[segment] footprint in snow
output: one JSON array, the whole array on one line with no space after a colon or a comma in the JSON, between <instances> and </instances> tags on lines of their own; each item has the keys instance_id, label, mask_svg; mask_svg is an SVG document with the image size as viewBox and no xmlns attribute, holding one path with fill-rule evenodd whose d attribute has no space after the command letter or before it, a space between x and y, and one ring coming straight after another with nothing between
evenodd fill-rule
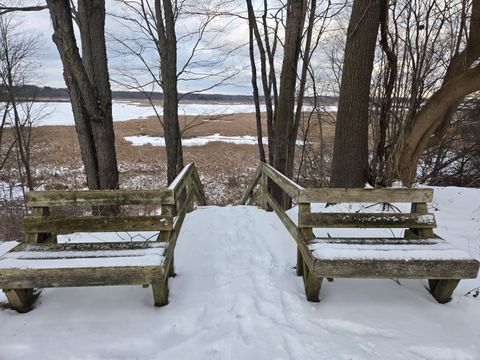
<instances>
[{"instance_id":1,"label":"footprint in snow","mask_svg":"<svg viewBox=\"0 0 480 360\"><path fill-rule=\"evenodd\" d=\"M368 335L378 336L387 338L394 337L393 333L387 330L375 328L358 323L346 320L338 319L319 319L318 322L323 328L329 331L340 333L348 333L359 336Z\"/></svg>"}]
</instances>

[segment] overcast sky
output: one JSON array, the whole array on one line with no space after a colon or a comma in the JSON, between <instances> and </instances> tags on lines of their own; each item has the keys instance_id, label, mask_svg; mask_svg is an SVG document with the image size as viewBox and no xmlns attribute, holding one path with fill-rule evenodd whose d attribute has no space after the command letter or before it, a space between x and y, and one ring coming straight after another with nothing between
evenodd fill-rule
<instances>
[{"instance_id":1,"label":"overcast sky","mask_svg":"<svg viewBox=\"0 0 480 360\"><path fill-rule=\"evenodd\" d=\"M63 69L56 47L52 40L53 31L48 11L22 13L18 15L22 22L23 31L35 35L41 45L37 58L39 65L38 78L31 82L39 86L65 87L62 73ZM223 60L221 64L212 64L208 70L221 70L239 74L219 87L207 91L211 93L240 94L251 94L248 55L248 48L244 47L231 55L225 56L226 49L222 50L222 54L204 51L202 55L204 59L215 57ZM129 29L115 19L108 17L106 26L109 63L113 89L124 90L124 86L118 84L115 80L123 81L118 72L131 69L132 73L137 69L139 64L135 58L120 54L115 50L121 47L111 39L110 34L128 34ZM220 34L212 35L210 40L218 44L226 45L228 44L229 49L241 46L248 40L248 29L245 23L239 20L235 20L232 26L235 30ZM212 81L204 80L191 81L188 74L179 83L179 92L186 92L208 87L212 84ZM178 45L178 67L182 67L182 62L190 55L191 40ZM190 26L194 26L194 22L187 21L177 26L177 31L181 32ZM150 57L152 64L158 62L155 55L152 51ZM119 9L118 5L111 6L107 10L113 12ZM221 27L222 23L215 26ZM107 0L107 4L112 2ZM147 82L146 77L143 82ZM228 21L224 19L219 21Z\"/></svg>"}]
</instances>

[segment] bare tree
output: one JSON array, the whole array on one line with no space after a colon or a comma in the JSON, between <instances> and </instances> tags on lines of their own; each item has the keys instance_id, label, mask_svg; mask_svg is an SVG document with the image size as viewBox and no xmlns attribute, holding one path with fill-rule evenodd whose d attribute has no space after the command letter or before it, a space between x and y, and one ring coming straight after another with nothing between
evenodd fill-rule
<instances>
[{"instance_id":1,"label":"bare tree","mask_svg":"<svg viewBox=\"0 0 480 360\"><path fill-rule=\"evenodd\" d=\"M229 54L221 54L222 45L214 42L211 32L220 32L226 29L214 29L214 23L221 13L220 9L226 3L196 3L185 1L179 3L168 0L157 0L153 3L146 0L125 1L117 0L123 6L124 12L111 14L121 23L127 24L130 30L128 34L112 34L120 49L115 50L124 56L133 57L136 65L118 71L119 75L116 81L127 88L142 92L147 98L155 111L164 131L167 156L167 182L172 182L183 167L183 153L180 136L188 129L202 123L197 121L191 122L181 129L179 120L178 105L182 97L188 94L210 90L230 79L236 72L217 68ZM178 91L178 85L180 81L197 82L211 81L203 89L197 85L197 89L180 95ZM158 110L152 96L154 90L159 87L163 93L163 117ZM179 59L177 53L179 48L188 53L185 59ZM206 54L215 52L215 56Z\"/></svg>"},{"instance_id":2,"label":"bare tree","mask_svg":"<svg viewBox=\"0 0 480 360\"><path fill-rule=\"evenodd\" d=\"M33 99L21 97L16 91L25 84L26 79L31 78L34 72L32 59L39 46L34 38L17 31L21 28L21 24L12 14L2 14L0 18L0 78L2 87L5 92L4 97L1 132L0 137L0 147L2 146L3 130L8 126L11 133L11 143L6 146L4 157L1 162L3 167L13 151L17 155L18 171L21 185L25 184L29 190L34 190L35 185L32 173L31 162L31 146L32 142L31 131L32 126L39 112L34 109Z\"/></svg>"},{"instance_id":3,"label":"bare tree","mask_svg":"<svg viewBox=\"0 0 480 360\"><path fill-rule=\"evenodd\" d=\"M449 62L439 88L425 102L421 109L405 127L395 149L395 154L391 157L390 168L406 185L410 185L415 181L417 165L423 151L433 144L438 144L445 135L451 123L454 114L460 103L464 100L466 96L480 90L480 66L478 62L480 55L480 0L473 0L469 22L468 30L458 35L460 41L453 56ZM461 42L465 44L461 50Z\"/></svg>"},{"instance_id":4,"label":"bare tree","mask_svg":"<svg viewBox=\"0 0 480 360\"><path fill-rule=\"evenodd\" d=\"M83 161L87 177L87 184L90 189L118 189L118 170L116 156L112 112L112 99L107 61L105 37L105 0L78 0L78 9L73 9L69 1L57 0L46 0L54 29L53 40L57 47L64 67L64 78L69 91ZM74 18L79 29L82 49L81 56L78 48L73 25Z\"/></svg>"},{"instance_id":5,"label":"bare tree","mask_svg":"<svg viewBox=\"0 0 480 360\"><path fill-rule=\"evenodd\" d=\"M331 18L343 8L342 4L333 4L328 1L293 1L277 7L264 1L260 16L255 12L251 0L246 0L250 33L250 59L252 70L252 81L257 111L257 137L261 138L261 116L259 108L260 94L256 86L257 70L255 59L254 42L260 61L260 73L265 104L268 136L269 162L280 171L289 177L293 177L295 160L295 152L298 132L303 116L304 99L311 60L323 34L326 29ZM283 62L280 74L276 73L275 65L278 48L283 52ZM281 191L274 189L274 195L280 203ZM287 199L282 199L283 206L288 207L289 203ZM261 160L263 147L259 140L259 149ZM283 30L285 35L284 40L278 30ZM266 14L272 14L268 20Z\"/></svg>"}]
</instances>

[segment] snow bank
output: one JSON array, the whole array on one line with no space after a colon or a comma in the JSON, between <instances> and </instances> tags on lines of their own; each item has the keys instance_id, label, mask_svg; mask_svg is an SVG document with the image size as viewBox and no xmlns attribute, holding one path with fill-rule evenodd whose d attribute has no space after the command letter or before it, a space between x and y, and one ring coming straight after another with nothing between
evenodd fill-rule
<instances>
[{"instance_id":1,"label":"snow bank","mask_svg":"<svg viewBox=\"0 0 480 360\"><path fill-rule=\"evenodd\" d=\"M10 360L31 358L52 359L159 359L191 360L230 359L278 360L283 359L325 360L338 359L412 359L480 359L480 299L463 295L471 289L480 286L480 279L461 281L452 301L445 305L438 305L425 289L426 281L414 280L392 280L336 279L334 283L323 282L320 304L305 301L302 279L295 275L296 251L295 242L275 215L253 207L235 206L231 207L202 207L187 216L178 241L175 258L177 276L170 281L170 303L166 307L154 308L151 290L136 286L112 287L44 289L32 313L21 314L8 310L0 310L0 358ZM440 227L438 233L476 258L480 258L480 189L437 188L431 210L435 212Z\"/></svg>"}]
</instances>

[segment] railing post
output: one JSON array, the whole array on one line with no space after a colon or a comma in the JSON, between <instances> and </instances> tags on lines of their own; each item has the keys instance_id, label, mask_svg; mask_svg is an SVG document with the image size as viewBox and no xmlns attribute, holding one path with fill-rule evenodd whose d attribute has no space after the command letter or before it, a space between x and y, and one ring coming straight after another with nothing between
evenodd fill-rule
<instances>
[{"instance_id":1,"label":"railing post","mask_svg":"<svg viewBox=\"0 0 480 360\"><path fill-rule=\"evenodd\" d=\"M162 242L169 242L172 234L172 231L160 231L157 241ZM174 209L175 205L162 205L161 209L162 215L171 216L173 216L175 208ZM173 253L172 251L168 272L168 276L173 276L174 274L174 258Z\"/></svg>"},{"instance_id":2,"label":"railing post","mask_svg":"<svg viewBox=\"0 0 480 360\"><path fill-rule=\"evenodd\" d=\"M301 224L300 220L302 216L307 215L311 213L311 207L310 203L298 203L298 224ZM297 264L296 271L298 276L304 275L304 262L303 257L299 249L297 247ZM299 230L305 238L310 238L314 237L313 229L310 227L303 227Z\"/></svg>"},{"instance_id":3,"label":"railing post","mask_svg":"<svg viewBox=\"0 0 480 360\"><path fill-rule=\"evenodd\" d=\"M30 244L43 243L57 243L57 235L50 233L27 233L26 235L25 242ZM50 211L49 207L33 207L31 217L47 217L50 215Z\"/></svg>"},{"instance_id":4,"label":"railing post","mask_svg":"<svg viewBox=\"0 0 480 360\"><path fill-rule=\"evenodd\" d=\"M405 231L405 237L414 237L427 238L431 238L435 235L432 228L411 228L406 230ZM411 213L422 214L420 215L428 214L428 208L427 203L423 202L419 203L412 203L411 206Z\"/></svg>"},{"instance_id":5,"label":"railing post","mask_svg":"<svg viewBox=\"0 0 480 360\"><path fill-rule=\"evenodd\" d=\"M261 189L261 199L262 197L261 205L263 209L268 210L268 203L267 199L268 189L268 177L265 172L263 167L262 165L261 181L261 185L260 183Z\"/></svg>"}]
</instances>

